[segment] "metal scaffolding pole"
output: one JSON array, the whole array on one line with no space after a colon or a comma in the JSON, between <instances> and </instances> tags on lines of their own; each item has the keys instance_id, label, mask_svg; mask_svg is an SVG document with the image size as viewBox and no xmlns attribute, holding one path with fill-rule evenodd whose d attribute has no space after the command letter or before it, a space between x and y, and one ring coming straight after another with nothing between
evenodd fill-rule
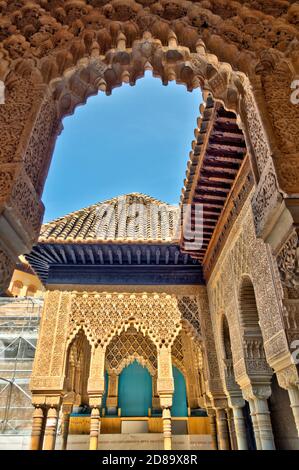
<instances>
[{"instance_id":1,"label":"metal scaffolding pole","mask_svg":"<svg viewBox=\"0 0 299 470\"><path fill-rule=\"evenodd\" d=\"M29 382L32 371L32 367L36 346L37 337L43 303L43 299L26 297L28 298L0 298L0 434L14 434L25 435L30 432L32 410L31 399L31 395L29 389Z\"/></svg>"}]
</instances>

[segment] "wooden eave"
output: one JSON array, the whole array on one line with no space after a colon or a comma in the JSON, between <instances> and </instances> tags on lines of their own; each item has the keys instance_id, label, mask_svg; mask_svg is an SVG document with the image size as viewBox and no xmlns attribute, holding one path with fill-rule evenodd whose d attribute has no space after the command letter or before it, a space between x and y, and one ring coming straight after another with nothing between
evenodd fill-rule
<instances>
[{"instance_id":1,"label":"wooden eave","mask_svg":"<svg viewBox=\"0 0 299 470\"><path fill-rule=\"evenodd\" d=\"M202 263L210 266L212 252L222 231L226 225L226 220L241 189L237 181L247 181L252 183L251 172L244 135L237 124L236 116L231 112L225 110L221 104L214 102L212 98L208 97L202 116L200 128L196 135L196 140L193 144L193 149L191 153L181 198L181 206L186 205L191 206L190 215L187 221L182 219L182 225L180 245L183 252L187 252ZM193 250L189 245L187 250L185 245L192 237L192 233L201 231L201 248ZM196 220L196 207L198 203L202 205L203 219ZM190 226L188 231L186 221Z\"/></svg>"}]
</instances>

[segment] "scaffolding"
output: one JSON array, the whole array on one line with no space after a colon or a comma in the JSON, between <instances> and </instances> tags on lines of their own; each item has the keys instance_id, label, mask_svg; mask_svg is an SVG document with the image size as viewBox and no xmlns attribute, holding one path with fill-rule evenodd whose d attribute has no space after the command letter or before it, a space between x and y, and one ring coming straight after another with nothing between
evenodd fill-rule
<instances>
[{"instance_id":1,"label":"scaffolding","mask_svg":"<svg viewBox=\"0 0 299 470\"><path fill-rule=\"evenodd\" d=\"M38 331L43 303L43 299L30 297L20 298L3 298L0 298L0 434L26 435L30 434L32 414L31 394L29 388L29 384L36 347Z\"/></svg>"}]
</instances>

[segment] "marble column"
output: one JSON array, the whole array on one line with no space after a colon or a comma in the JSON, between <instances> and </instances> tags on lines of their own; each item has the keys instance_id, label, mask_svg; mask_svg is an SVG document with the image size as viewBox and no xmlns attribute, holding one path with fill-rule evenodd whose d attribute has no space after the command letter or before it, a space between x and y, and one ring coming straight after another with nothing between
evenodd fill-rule
<instances>
[{"instance_id":1,"label":"marble column","mask_svg":"<svg viewBox=\"0 0 299 470\"><path fill-rule=\"evenodd\" d=\"M58 420L58 408L53 406L52 406L48 408L47 416L45 429L45 433L43 446L43 450L54 450L55 448L57 430Z\"/></svg>"},{"instance_id":2,"label":"marble column","mask_svg":"<svg viewBox=\"0 0 299 470\"><path fill-rule=\"evenodd\" d=\"M290 401L290 404L293 414L297 430L299 437L299 389L295 385L288 388L288 392Z\"/></svg>"},{"instance_id":3,"label":"marble column","mask_svg":"<svg viewBox=\"0 0 299 470\"><path fill-rule=\"evenodd\" d=\"M87 390L89 397L89 406L91 407L90 428L90 442L89 446L90 450L97 450L98 444L98 439L100 431L100 411L102 403L102 398L105 391L105 379L104 375L105 357L105 350L99 346L92 350Z\"/></svg>"},{"instance_id":4,"label":"marble column","mask_svg":"<svg viewBox=\"0 0 299 470\"><path fill-rule=\"evenodd\" d=\"M217 431L219 449L222 450L229 450L230 448L230 443L229 436L228 427L225 410L226 409L216 408L216 413Z\"/></svg>"},{"instance_id":5,"label":"marble column","mask_svg":"<svg viewBox=\"0 0 299 470\"><path fill-rule=\"evenodd\" d=\"M172 448L172 442L171 421L171 413L169 408L164 408L162 411L163 429L164 449L165 450L171 450Z\"/></svg>"},{"instance_id":6,"label":"marble column","mask_svg":"<svg viewBox=\"0 0 299 470\"><path fill-rule=\"evenodd\" d=\"M100 408L98 407L93 407L91 412L90 423L90 437L89 450L97 450L98 448L98 440L100 432Z\"/></svg>"},{"instance_id":7,"label":"marble column","mask_svg":"<svg viewBox=\"0 0 299 470\"><path fill-rule=\"evenodd\" d=\"M228 427L230 440L230 446L231 450L237 450L236 430L235 429L234 419L233 412L231 408L227 408L226 411Z\"/></svg>"},{"instance_id":8,"label":"marble column","mask_svg":"<svg viewBox=\"0 0 299 470\"><path fill-rule=\"evenodd\" d=\"M157 390L160 400L160 405L162 409L163 430L164 444L164 450L171 450L172 443L171 424L171 414L170 410L172 405L173 400L174 386L174 381L172 371L171 348L163 345L158 350L157 358L158 366Z\"/></svg>"},{"instance_id":9,"label":"marble column","mask_svg":"<svg viewBox=\"0 0 299 470\"><path fill-rule=\"evenodd\" d=\"M44 410L43 408L39 406L35 406L35 408L33 414L32 425L31 442L30 449L33 450L41 450L42 448L45 423L45 419Z\"/></svg>"},{"instance_id":10,"label":"marble column","mask_svg":"<svg viewBox=\"0 0 299 470\"><path fill-rule=\"evenodd\" d=\"M262 450L275 450L274 435L273 437L272 427L268 405L267 398L261 398L255 397L254 401L256 416L257 423L259 431L260 443Z\"/></svg>"},{"instance_id":11,"label":"marble column","mask_svg":"<svg viewBox=\"0 0 299 470\"><path fill-rule=\"evenodd\" d=\"M245 421L242 407L238 407L234 406L232 408L234 423L236 433L237 447L238 450L248 450L247 434L246 433Z\"/></svg>"},{"instance_id":12,"label":"marble column","mask_svg":"<svg viewBox=\"0 0 299 470\"><path fill-rule=\"evenodd\" d=\"M258 450L262 450L260 436L259 432L259 428L257 420L255 408L255 404L253 399L248 399L249 406L250 408L250 412L253 428L256 446L257 451Z\"/></svg>"},{"instance_id":13,"label":"marble column","mask_svg":"<svg viewBox=\"0 0 299 470\"><path fill-rule=\"evenodd\" d=\"M70 415L72 411L72 405L64 405L63 408L62 418L61 427L61 440L62 438L61 445L61 450L66 450L67 448L67 442L69 433Z\"/></svg>"}]
</instances>

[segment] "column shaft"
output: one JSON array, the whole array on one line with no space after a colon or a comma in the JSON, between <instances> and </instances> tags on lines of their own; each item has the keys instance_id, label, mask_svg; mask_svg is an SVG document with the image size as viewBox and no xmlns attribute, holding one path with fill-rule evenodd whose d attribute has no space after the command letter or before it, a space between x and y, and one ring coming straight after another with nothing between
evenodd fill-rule
<instances>
[{"instance_id":1,"label":"column shaft","mask_svg":"<svg viewBox=\"0 0 299 470\"><path fill-rule=\"evenodd\" d=\"M290 401L290 405L292 409L297 430L299 437L299 390L297 387L293 386L288 389L289 397Z\"/></svg>"},{"instance_id":2,"label":"column shaft","mask_svg":"<svg viewBox=\"0 0 299 470\"><path fill-rule=\"evenodd\" d=\"M35 407L35 409L33 413L32 428L31 439L31 444L30 449L33 450L42 450L43 431L45 418L44 414L44 410L40 407Z\"/></svg>"},{"instance_id":3,"label":"column shaft","mask_svg":"<svg viewBox=\"0 0 299 470\"><path fill-rule=\"evenodd\" d=\"M236 433L236 437L238 450L248 450L247 436L246 431L245 422L243 414L242 408L236 407L232 407L234 422Z\"/></svg>"},{"instance_id":4,"label":"column shaft","mask_svg":"<svg viewBox=\"0 0 299 470\"><path fill-rule=\"evenodd\" d=\"M68 412L64 412L62 417L61 430L61 435L62 441L61 446L61 450L66 450L67 448L67 443L69 431L70 417L70 413Z\"/></svg>"},{"instance_id":5,"label":"column shaft","mask_svg":"<svg viewBox=\"0 0 299 470\"><path fill-rule=\"evenodd\" d=\"M259 432L259 428L257 420L255 408L255 404L253 400L251 398L249 401L250 411L250 413L252 421L253 428L256 446L257 450L262 450L260 436Z\"/></svg>"},{"instance_id":6,"label":"column shaft","mask_svg":"<svg viewBox=\"0 0 299 470\"><path fill-rule=\"evenodd\" d=\"M254 401L257 421L259 432L261 447L262 450L275 450L275 446L269 409L268 404L266 399L255 398Z\"/></svg>"},{"instance_id":7,"label":"column shaft","mask_svg":"<svg viewBox=\"0 0 299 470\"><path fill-rule=\"evenodd\" d=\"M43 450L54 450L55 448L58 419L58 412L57 408L51 406L48 410L46 423L44 441L43 446Z\"/></svg>"},{"instance_id":8,"label":"column shaft","mask_svg":"<svg viewBox=\"0 0 299 470\"><path fill-rule=\"evenodd\" d=\"M227 416L227 420L229 433L230 441L230 446L231 450L237 450L236 432L234 422L233 412L231 408L227 408L226 412Z\"/></svg>"},{"instance_id":9,"label":"column shaft","mask_svg":"<svg viewBox=\"0 0 299 470\"><path fill-rule=\"evenodd\" d=\"M230 446L228 428L225 410L223 409L218 409L217 407L216 412L217 427L218 435L218 439L219 449L222 450L230 450Z\"/></svg>"},{"instance_id":10,"label":"column shaft","mask_svg":"<svg viewBox=\"0 0 299 470\"><path fill-rule=\"evenodd\" d=\"M97 406L92 409L90 420L90 440L89 449L92 450L97 450L98 448L98 439L100 431L100 410Z\"/></svg>"},{"instance_id":11,"label":"column shaft","mask_svg":"<svg viewBox=\"0 0 299 470\"><path fill-rule=\"evenodd\" d=\"M162 413L163 425L164 448L164 450L171 450L172 448L172 442L171 423L171 416L170 409L168 408L164 408Z\"/></svg>"}]
</instances>

